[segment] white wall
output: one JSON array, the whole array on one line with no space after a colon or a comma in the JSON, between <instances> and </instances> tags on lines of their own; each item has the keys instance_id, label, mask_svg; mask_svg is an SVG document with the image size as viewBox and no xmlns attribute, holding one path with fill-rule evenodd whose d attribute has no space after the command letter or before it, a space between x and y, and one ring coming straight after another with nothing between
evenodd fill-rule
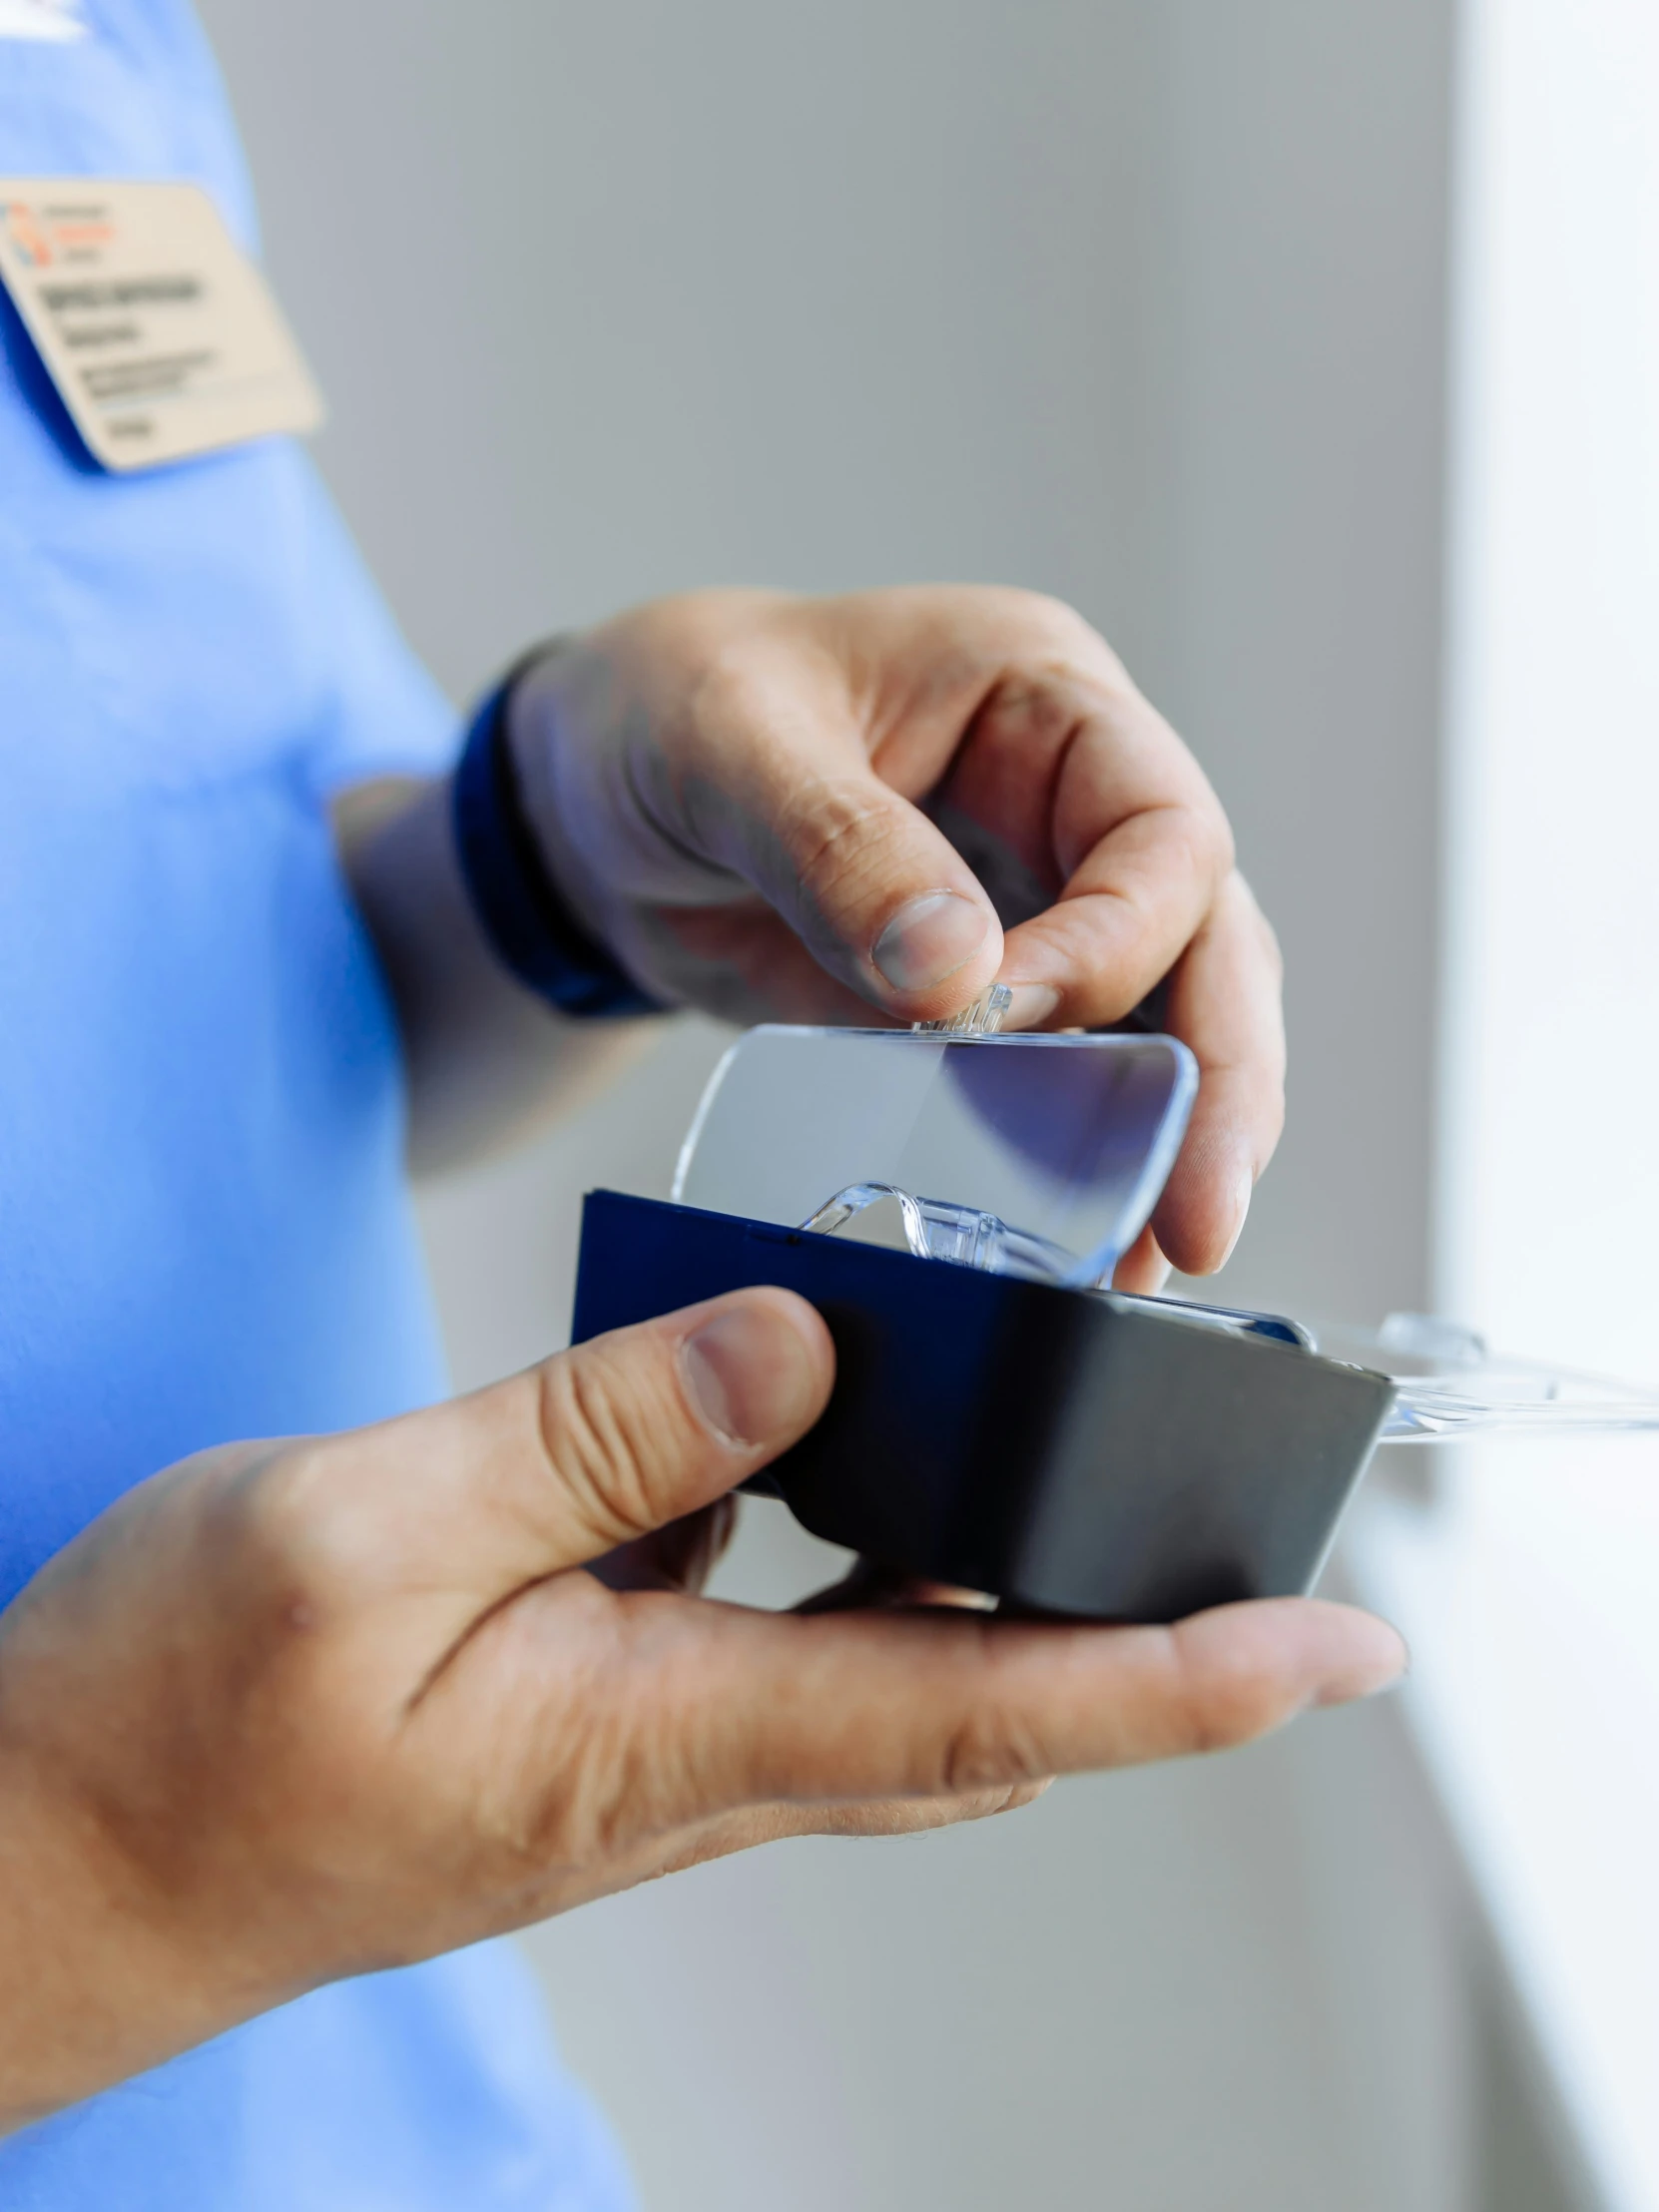
<instances>
[{"instance_id":1,"label":"white wall","mask_svg":"<svg viewBox=\"0 0 1659 2212\"><path fill-rule=\"evenodd\" d=\"M1445 1304L1479 1319L1499 1346L1659 1384L1659 1155L1653 1140L1659 1069L1659 873L1653 847L1659 805L1659 13L1648 0L1471 0L1465 11L1447 811L1448 944L1437 1266ZM1486 1446L1465 1456L1424 1568L1418 1722L1602 2202L1635 2212L1659 2203L1659 1928L1651 1888L1659 1847L1659 1436Z\"/></svg>"},{"instance_id":2,"label":"white wall","mask_svg":"<svg viewBox=\"0 0 1659 2212\"><path fill-rule=\"evenodd\" d=\"M1303 1313L1365 1317L1425 1302L1435 980L1445 240L1452 22L1450 0L1147 0L1154 26L1138 310L1153 365L1133 433L1143 448L1138 544L1153 569L1142 671L1214 776L1237 825L1242 857L1285 941L1292 1050L1291 1127L1233 1271L1233 1292Z\"/></svg>"},{"instance_id":3,"label":"white wall","mask_svg":"<svg viewBox=\"0 0 1659 2212\"><path fill-rule=\"evenodd\" d=\"M608 0L607 6L213 0L208 9L264 182L273 270L334 403L322 459L413 637L459 697L530 637L647 593L714 578L819 586L914 575L1003 577L1065 593L1105 628L1192 735L1238 819L1245 859L1286 939L1297 1063L1292 1131L1231 1277L1243 1297L1360 1317L1425 1298L1433 997L1442 307L1449 0ZM1019 1821L904 1846L790 1846L609 1903L535 1936L569 2049L619 2115L654 2210L1111 2203L1146 2212L1451 2212L1473 2189L1462 1916L1437 1831L1388 1708L1323 1718L1262 1749L1214 1764L1068 1786ZM561 1341L579 1191L600 1180L659 1189L716 1038L688 1024L620 1095L528 1154L430 1194L424 1212L458 1378L495 1374ZM727 1586L760 1598L801 1588L817 1562L780 1512L753 1510Z\"/></svg>"}]
</instances>

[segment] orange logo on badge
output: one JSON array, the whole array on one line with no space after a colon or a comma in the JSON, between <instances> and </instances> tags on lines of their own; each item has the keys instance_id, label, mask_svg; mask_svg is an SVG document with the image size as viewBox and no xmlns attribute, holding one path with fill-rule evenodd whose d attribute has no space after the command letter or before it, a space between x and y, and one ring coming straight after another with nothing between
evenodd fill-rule
<instances>
[{"instance_id":1,"label":"orange logo on badge","mask_svg":"<svg viewBox=\"0 0 1659 2212\"><path fill-rule=\"evenodd\" d=\"M48 237L36 220L33 210L26 203L12 202L4 207L4 220L8 235L23 260L33 269L49 267L53 259L52 247Z\"/></svg>"}]
</instances>

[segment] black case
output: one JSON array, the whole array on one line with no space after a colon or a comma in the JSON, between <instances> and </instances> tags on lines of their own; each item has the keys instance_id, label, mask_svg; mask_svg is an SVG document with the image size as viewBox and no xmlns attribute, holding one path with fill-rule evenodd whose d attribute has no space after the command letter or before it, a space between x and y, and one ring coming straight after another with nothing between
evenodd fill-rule
<instances>
[{"instance_id":1,"label":"black case","mask_svg":"<svg viewBox=\"0 0 1659 2212\"><path fill-rule=\"evenodd\" d=\"M816 1234L600 1190L585 1201L573 1339L577 1342L740 1287L778 1284L803 1294L823 1313L836 1345L836 1384L822 1420L770 1469L778 1491L808 1530L887 1564L1042 1610L1103 1619L1162 1622L1229 1600L1302 1593L1313 1584L1392 1400L1384 1377L1320 1357L1295 1342L1195 1325L1173 1305L1026 1282Z\"/></svg>"}]
</instances>

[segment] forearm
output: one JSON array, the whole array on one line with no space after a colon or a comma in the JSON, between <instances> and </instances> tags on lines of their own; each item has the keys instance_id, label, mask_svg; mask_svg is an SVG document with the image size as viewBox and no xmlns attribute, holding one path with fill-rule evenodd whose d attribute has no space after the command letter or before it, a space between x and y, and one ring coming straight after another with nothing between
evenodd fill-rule
<instances>
[{"instance_id":1,"label":"forearm","mask_svg":"<svg viewBox=\"0 0 1659 2212\"><path fill-rule=\"evenodd\" d=\"M455 857L447 782L367 787L347 795L336 811L336 829L345 867L387 978L402 1033L409 1088L409 1156L416 1173L440 1170L488 1152L546 1118L570 1111L647 1047L654 1025L646 1021L592 1023L567 1019L519 984L497 960L474 916Z\"/></svg>"}]
</instances>

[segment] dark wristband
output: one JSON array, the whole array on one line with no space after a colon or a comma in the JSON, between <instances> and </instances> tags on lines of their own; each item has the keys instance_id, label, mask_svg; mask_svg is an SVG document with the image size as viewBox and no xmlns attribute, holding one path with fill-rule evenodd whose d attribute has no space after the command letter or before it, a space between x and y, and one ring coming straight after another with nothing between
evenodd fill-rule
<instances>
[{"instance_id":1,"label":"dark wristband","mask_svg":"<svg viewBox=\"0 0 1659 2212\"><path fill-rule=\"evenodd\" d=\"M583 1018L624 1018L665 1011L576 920L549 874L527 813L507 734L507 705L522 662L482 701L470 725L451 783L455 848L469 900L492 949L519 981L568 1016Z\"/></svg>"}]
</instances>

